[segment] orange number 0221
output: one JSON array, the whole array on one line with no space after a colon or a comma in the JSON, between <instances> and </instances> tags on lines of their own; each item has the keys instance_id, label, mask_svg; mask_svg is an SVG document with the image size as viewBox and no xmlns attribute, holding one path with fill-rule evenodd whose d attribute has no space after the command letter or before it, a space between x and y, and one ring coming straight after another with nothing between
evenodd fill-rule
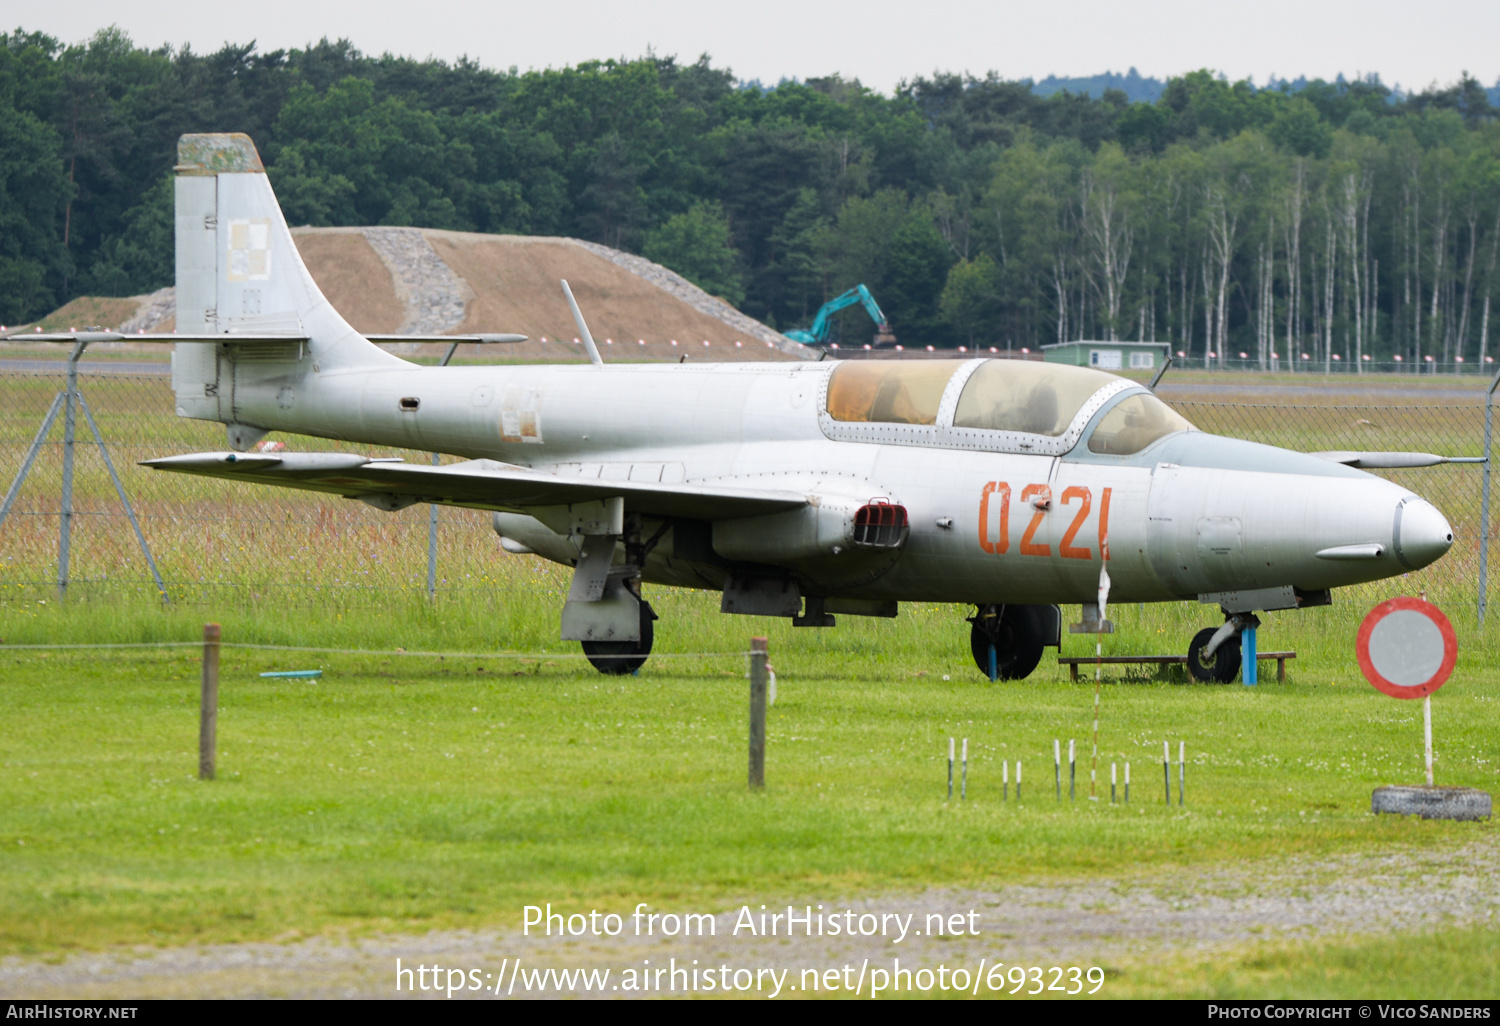
<instances>
[{"instance_id":1,"label":"orange number 0221","mask_svg":"<svg viewBox=\"0 0 1500 1026\"><path fill-rule=\"evenodd\" d=\"M1042 508L1037 508L1022 537L1019 547L1020 555L1051 556L1050 545L1032 543L1035 533L1042 523L1046 510ZM1025 502L1037 495L1046 495L1050 490L1046 484L1029 484L1022 490L1021 501Z\"/></svg>"},{"instance_id":2,"label":"orange number 0221","mask_svg":"<svg viewBox=\"0 0 1500 1026\"><path fill-rule=\"evenodd\" d=\"M982 494L980 508L979 540L982 551L994 554L1005 554L1008 550L1008 521L1011 489L1007 482L990 482L985 485ZM991 496L998 493L1000 497L1000 506L998 522L998 538L992 542L989 536L989 511Z\"/></svg>"},{"instance_id":3,"label":"orange number 0221","mask_svg":"<svg viewBox=\"0 0 1500 1026\"><path fill-rule=\"evenodd\" d=\"M983 488L980 506L979 541L982 551L993 554L1007 554L1009 546L1008 528L1011 488L1007 482L988 482ZM1093 552L1087 547L1073 544L1093 507L1090 488L1070 485L1061 495L1061 505L1068 505L1075 499L1080 500L1081 506L1060 541L1059 554L1065 558L1091 560ZM1021 538L1019 549L1021 555L1051 556L1050 546L1045 543L1037 544L1033 540L1045 514L1045 509L1037 509ZM1109 561L1108 526L1112 488L1103 488L1101 498L1098 529L1101 559ZM992 540L989 533L991 500L994 495L999 495L998 535ZM1023 502L1047 492L1047 485L1029 484L1023 488L1020 498Z\"/></svg>"},{"instance_id":4,"label":"orange number 0221","mask_svg":"<svg viewBox=\"0 0 1500 1026\"><path fill-rule=\"evenodd\" d=\"M1060 541L1059 554L1065 558L1089 560L1092 556L1091 550L1085 546L1081 547L1073 545L1074 540L1082 527L1091 509L1092 501L1089 489L1077 486L1071 486L1062 491L1061 504L1065 506L1074 498L1081 499L1081 507Z\"/></svg>"}]
</instances>

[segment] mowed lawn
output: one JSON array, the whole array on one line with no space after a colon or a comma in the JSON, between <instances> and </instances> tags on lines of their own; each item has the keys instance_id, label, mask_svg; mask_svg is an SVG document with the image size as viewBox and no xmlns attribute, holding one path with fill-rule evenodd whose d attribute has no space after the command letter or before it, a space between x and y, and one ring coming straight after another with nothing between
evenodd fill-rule
<instances>
[{"instance_id":1,"label":"mowed lawn","mask_svg":"<svg viewBox=\"0 0 1500 1026\"><path fill-rule=\"evenodd\" d=\"M963 609L913 605L894 622L844 618L828 632L717 614L717 596L656 591L658 653L638 677L602 678L554 636L558 582L521 573L506 595L392 605L152 609L134 599L51 602L10 597L0 608L0 953L48 953L80 948L516 924L523 903L624 907L638 900L708 908L949 884L978 886L1228 862L1275 864L1289 854L1453 847L1494 837L1495 826L1377 818L1368 811L1373 786L1421 782L1421 704L1384 698L1363 682L1350 654L1364 596L1329 610L1268 617L1260 647L1299 649L1285 684L1213 687L1111 672L1101 690L1100 803L1086 801L1094 685L1069 683L1050 652L1030 681L989 685L969 661ZM1439 782L1496 789L1500 709L1493 647L1457 612L1464 647L1455 677L1434 699ZM349 648L544 653L526 658L431 658L225 649L222 666L218 780L197 780L199 662L196 648L37 651L20 643L193 640L206 618L222 620L225 640ZM769 715L766 792L746 792L747 688L743 652L752 633L769 633L779 696ZM1177 652L1210 611L1179 604L1113 610L1123 630L1105 641L1107 651ZM1054 798L1052 739L1079 742L1078 801ZM968 800L945 799L948 737L970 739ZM1131 804L1109 804L1109 766L1131 761ZM319 667L317 681L263 680L260 671ZM1161 742L1172 744L1173 804L1163 802ZM1177 804L1178 742L1187 744L1187 803ZM1001 800L1001 761L1011 761L1012 798ZM1064 638L1067 653L1092 651L1092 639ZM1022 800L1014 798L1015 761L1023 763Z\"/></svg>"}]
</instances>

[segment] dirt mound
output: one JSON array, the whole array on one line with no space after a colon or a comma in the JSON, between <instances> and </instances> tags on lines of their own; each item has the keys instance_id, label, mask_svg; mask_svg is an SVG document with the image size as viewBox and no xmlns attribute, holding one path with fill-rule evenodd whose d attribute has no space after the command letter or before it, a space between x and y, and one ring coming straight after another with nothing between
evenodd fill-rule
<instances>
[{"instance_id":1,"label":"dirt mound","mask_svg":"<svg viewBox=\"0 0 1500 1026\"><path fill-rule=\"evenodd\" d=\"M500 357L555 361L587 359L558 281L567 278L605 359L658 360L779 360L815 358L812 352L737 311L658 264L598 245L565 238L508 236L408 228L305 228L292 229L300 254L325 295L356 329L367 333L462 332L514 332L529 335L531 342L505 347L463 346L458 357ZM124 299L77 299L41 322L50 329L129 323L131 329L168 333L176 326L169 289L147 296ZM438 355L444 345L400 344L403 355Z\"/></svg>"},{"instance_id":2,"label":"dirt mound","mask_svg":"<svg viewBox=\"0 0 1500 1026\"><path fill-rule=\"evenodd\" d=\"M142 296L122 298L90 297L86 296L76 298L39 320L26 325L7 325L5 329L41 327L45 331L58 331L81 330L93 327L115 328L135 317L149 297Z\"/></svg>"}]
</instances>

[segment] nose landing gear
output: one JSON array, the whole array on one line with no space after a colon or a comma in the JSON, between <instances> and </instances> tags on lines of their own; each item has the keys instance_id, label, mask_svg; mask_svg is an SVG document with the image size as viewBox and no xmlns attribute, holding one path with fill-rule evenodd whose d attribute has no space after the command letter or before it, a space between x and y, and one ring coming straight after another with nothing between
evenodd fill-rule
<instances>
[{"instance_id":1,"label":"nose landing gear","mask_svg":"<svg viewBox=\"0 0 1500 1026\"><path fill-rule=\"evenodd\" d=\"M1188 670L1193 679L1207 683L1231 683L1240 670L1242 663L1240 634L1245 630L1257 628L1261 621L1251 613L1238 613L1227 617L1225 623L1217 628L1205 628L1195 635L1189 647L1187 664Z\"/></svg>"}]
</instances>

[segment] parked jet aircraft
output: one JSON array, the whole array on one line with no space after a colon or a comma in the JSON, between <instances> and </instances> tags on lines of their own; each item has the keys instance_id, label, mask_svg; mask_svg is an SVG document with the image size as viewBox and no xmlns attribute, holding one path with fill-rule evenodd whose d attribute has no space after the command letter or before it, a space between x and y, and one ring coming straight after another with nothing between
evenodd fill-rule
<instances>
[{"instance_id":1,"label":"parked jet aircraft","mask_svg":"<svg viewBox=\"0 0 1500 1026\"><path fill-rule=\"evenodd\" d=\"M386 353L352 328L324 299L298 255L253 145L245 135L189 135L181 140L176 194L177 326L173 379L178 415L227 423L230 450L147 460L152 468L332 493L390 510L428 502L491 510L504 548L576 567L560 626L606 674L640 667L651 650L656 616L643 594L644 584L720 590L723 612L788 617L800 626L833 626L835 614L893 617L904 600L968 605L975 664L992 678L1025 678L1061 632L1060 604L1079 603L1085 628L1098 624L1102 567L1114 602L1204 601L1223 607L1224 623L1201 631L1190 646L1190 670L1200 679L1228 681L1240 668L1239 633L1261 612L1327 604L1332 588L1385 578L1427 565L1448 551L1454 536L1442 513L1407 489L1347 465L1372 454L1308 455L1199 432L1140 384L1091 369L995 359L603 365L579 315L591 365L421 367ZM459 455L465 461L433 467L340 453L248 453L263 435L274 430Z\"/></svg>"}]
</instances>

